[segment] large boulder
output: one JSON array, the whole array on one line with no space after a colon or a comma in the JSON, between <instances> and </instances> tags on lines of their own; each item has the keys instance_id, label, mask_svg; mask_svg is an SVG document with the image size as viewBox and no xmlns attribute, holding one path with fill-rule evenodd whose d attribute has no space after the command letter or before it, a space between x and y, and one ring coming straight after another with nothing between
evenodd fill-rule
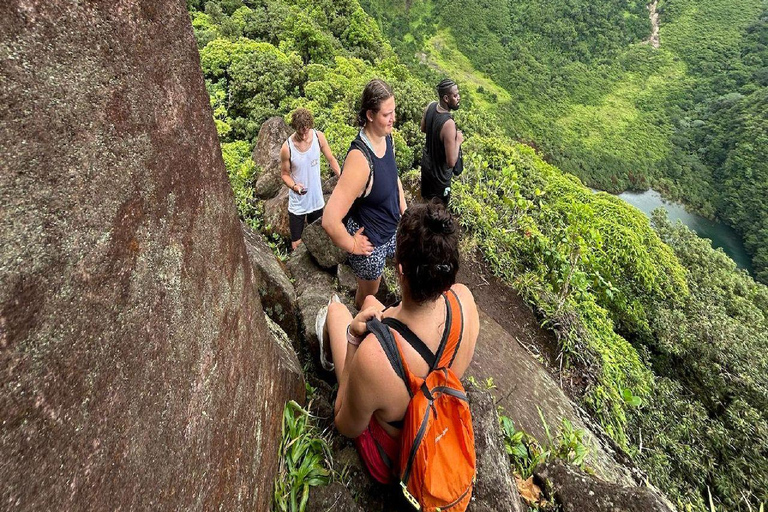
<instances>
[{"instance_id":1,"label":"large boulder","mask_svg":"<svg viewBox=\"0 0 768 512\"><path fill-rule=\"evenodd\" d=\"M284 186L274 198L265 201L264 206L264 219L266 231L272 234L276 234L286 240L290 239L290 232L288 212L288 189Z\"/></svg>"},{"instance_id":2,"label":"large boulder","mask_svg":"<svg viewBox=\"0 0 768 512\"><path fill-rule=\"evenodd\" d=\"M347 260L348 253L335 245L322 226L322 217L305 227L301 237L309 252L318 264L325 269L331 269Z\"/></svg>"},{"instance_id":3,"label":"large boulder","mask_svg":"<svg viewBox=\"0 0 768 512\"><path fill-rule=\"evenodd\" d=\"M544 482L547 494L559 504L564 512L673 512L674 508L647 487L626 487L616 484L603 481L587 474L574 466L565 464L561 461L555 461L540 465L533 474L539 481Z\"/></svg>"},{"instance_id":4,"label":"large boulder","mask_svg":"<svg viewBox=\"0 0 768 512\"><path fill-rule=\"evenodd\" d=\"M490 393L469 384L467 390L472 414L477 466L477 478L472 500L468 512L493 512L497 511L520 512L527 510L520 500L501 432L496 405Z\"/></svg>"},{"instance_id":5,"label":"large boulder","mask_svg":"<svg viewBox=\"0 0 768 512\"><path fill-rule=\"evenodd\" d=\"M334 276L320 267L309 254L305 246L301 244L292 254L287 265L293 279L298 298L297 305L301 331L300 335L304 341L304 346L313 361L317 361L319 354L319 343L315 327L315 320L320 309L327 304L331 294L336 291Z\"/></svg>"},{"instance_id":6,"label":"large boulder","mask_svg":"<svg viewBox=\"0 0 768 512\"><path fill-rule=\"evenodd\" d=\"M304 387L294 355L272 335L265 320L221 154L186 4L175 0L108 2L55 2L40 0L0 1L0 233L0 412L0 477L4 506L17 510L269 510L280 436L280 405L289 399L304 400Z\"/></svg>"},{"instance_id":7,"label":"large boulder","mask_svg":"<svg viewBox=\"0 0 768 512\"><path fill-rule=\"evenodd\" d=\"M540 441L547 441L547 427L553 437L558 434L563 417L567 419L577 428L583 430L585 442L592 448L586 463L606 480L626 485L634 485L638 480L635 470L624 467L624 461L597 425L590 421L587 415L567 397L558 384L535 357L530 354L516 339L485 313L480 311L480 330L474 357L466 373L481 382L492 377L499 405L504 408L504 414L512 419L516 427L532 435Z\"/></svg>"},{"instance_id":8,"label":"large boulder","mask_svg":"<svg viewBox=\"0 0 768 512\"><path fill-rule=\"evenodd\" d=\"M294 305L296 298L294 287L283 268L268 245L263 235L241 222L242 229L249 258L254 270L258 282L262 305L267 315L273 320L286 332L290 339L296 339L298 332L298 328Z\"/></svg>"},{"instance_id":9,"label":"large boulder","mask_svg":"<svg viewBox=\"0 0 768 512\"><path fill-rule=\"evenodd\" d=\"M276 116L265 121L260 129L252 156L254 161L261 170L255 186L255 193L258 198L269 199L275 197L283 185L280 167L280 152L282 145L293 132L281 117Z\"/></svg>"}]
</instances>

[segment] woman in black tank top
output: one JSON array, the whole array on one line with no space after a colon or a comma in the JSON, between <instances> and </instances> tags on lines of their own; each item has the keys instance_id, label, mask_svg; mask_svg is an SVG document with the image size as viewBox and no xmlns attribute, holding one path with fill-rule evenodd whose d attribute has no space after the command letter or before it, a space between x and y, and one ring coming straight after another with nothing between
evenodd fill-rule
<instances>
[{"instance_id":1,"label":"woman in black tank top","mask_svg":"<svg viewBox=\"0 0 768 512\"><path fill-rule=\"evenodd\" d=\"M400 216L406 207L402 186L397 171L391 134L395 119L395 100L391 89L383 80L375 79L368 83L363 93L361 110L358 114L358 123L362 128L347 155L338 184L327 204L323 218L322 225L335 244L350 254L349 262L357 278L356 306L360 308L367 295L375 295L378 290L385 259L394 257L395 234Z\"/></svg>"}]
</instances>

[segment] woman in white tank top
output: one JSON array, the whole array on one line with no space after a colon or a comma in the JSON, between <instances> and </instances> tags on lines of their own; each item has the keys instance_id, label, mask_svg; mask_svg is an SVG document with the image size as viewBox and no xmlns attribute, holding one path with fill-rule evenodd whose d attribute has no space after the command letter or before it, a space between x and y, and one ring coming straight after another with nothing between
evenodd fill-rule
<instances>
[{"instance_id":1,"label":"woman in white tank top","mask_svg":"<svg viewBox=\"0 0 768 512\"><path fill-rule=\"evenodd\" d=\"M290 188L288 208L292 247L294 250L301 242L301 236L305 225L314 221L322 216L324 204L320 171L320 155L325 156L333 172L338 176L340 172L339 164L333 155L323 133L313 129L314 123L312 115L307 109L299 108L292 115L291 125L295 131L286 141L281 148L281 176L285 184Z\"/></svg>"}]
</instances>

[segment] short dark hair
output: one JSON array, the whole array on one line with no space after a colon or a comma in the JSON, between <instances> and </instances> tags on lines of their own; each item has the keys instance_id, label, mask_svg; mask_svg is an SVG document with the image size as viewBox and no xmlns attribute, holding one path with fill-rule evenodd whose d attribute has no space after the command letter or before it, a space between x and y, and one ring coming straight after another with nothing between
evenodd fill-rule
<instances>
[{"instance_id":1,"label":"short dark hair","mask_svg":"<svg viewBox=\"0 0 768 512\"><path fill-rule=\"evenodd\" d=\"M451 88L458 85L454 81L448 78L446 78L437 83L436 90L439 98L442 99L443 96L450 93Z\"/></svg>"},{"instance_id":2,"label":"short dark hair","mask_svg":"<svg viewBox=\"0 0 768 512\"><path fill-rule=\"evenodd\" d=\"M388 99L394 95L391 88L384 80L378 79L372 79L366 86L362 94L361 103L357 118L358 125L362 127L367 123L367 111L371 110L378 113L382 102Z\"/></svg>"},{"instance_id":3,"label":"short dark hair","mask_svg":"<svg viewBox=\"0 0 768 512\"><path fill-rule=\"evenodd\" d=\"M297 108L293 113L291 119L291 127L298 132L299 131L305 128L309 129L314 128L314 119L312 113L308 109L304 108Z\"/></svg>"},{"instance_id":4,"label":"short dark hair","mask_svg":"<svg viewBox=\"0 0 768 512\"><path fill-rule=\"evenodd\" d=\"M412 299L418 303L436 299L455 283L459 265L458 235L456 222L443 204L434 197L430 202L411 205L404 213L399 224L396 241L396 260L401 266Z\"/></svg>"}]
</instances>

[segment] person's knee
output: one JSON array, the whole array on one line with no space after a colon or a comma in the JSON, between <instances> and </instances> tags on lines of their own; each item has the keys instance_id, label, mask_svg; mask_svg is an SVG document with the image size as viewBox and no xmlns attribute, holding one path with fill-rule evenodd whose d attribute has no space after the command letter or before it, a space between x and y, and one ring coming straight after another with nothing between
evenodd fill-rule
<instances>
[{"instance_id":1,"label":"person's knee","mask_svg":"<svg viewBox=\"0 0 768 512\"><path fill-rule=\"evenodd\" d=\"M369 307L380 307L381 303L376 299L374 295L367 295L364 299L362 305L362 309L365 309Z\"/></svg>"},{"instance_id":2,"label":"person's knee","mask_svg":"<svg viewBox=\"0 0 768 512\"><path fill-rule=\"evenodd\" d=\"M348 311L347 307L342 303L336 302L332 302L328 307L328 317L336 317L337 315L341 315Z\"/></svg>"}]
</instances>

